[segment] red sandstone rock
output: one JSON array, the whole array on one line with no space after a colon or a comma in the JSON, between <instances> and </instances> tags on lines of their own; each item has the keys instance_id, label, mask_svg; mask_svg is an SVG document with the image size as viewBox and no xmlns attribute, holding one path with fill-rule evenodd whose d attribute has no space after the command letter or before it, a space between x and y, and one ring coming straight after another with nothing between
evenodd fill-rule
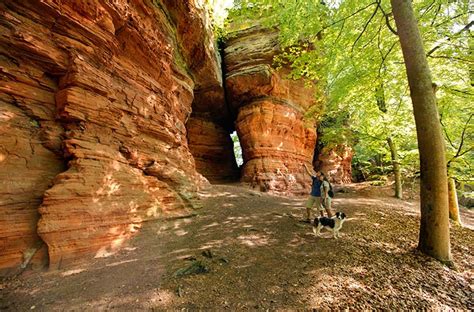
<instances>
[{"instance_id":1,"label":"red sandstone rock","mask_svg":"<svg viewBox=\"0 0 474 312\"><path fill-rule=\"evenodd\" d=\"M304 164L310 166L313 156L316 139L316 134L314 122L304 120L303 115L306 109L317 104L314 98L314 86L307 87L307 82L300 80L293 80L286 78L290 70L283 68L278 70L273 67L273 58L279 50L276 32L257 28L252 28L232 35L225 49L226 82L227 97L233 110L237 113L236 127L242 148L244 162L242 172L242 181L251 183L251 185L265 191L287 194L301 194L309 192L310 186L310 179L304 168Z\"/></svg>"},{"instance_id":2,"label":"red sandstone rock","mask_svg":"<svg viewBox=\"0 0 474 312\"><path fill-rule=\"evenodd\" d=\"M189 148L195 159L197 171L204 175L210 182L222 182L235 180L239 178L239 173L233 151L233 145L228 133L224 128L209 120L192 117L187 122Z\"/></svg>"},{"instance_id":3,"label":"red sandstone rock","mask_svg":"<svg viewBox=\"0 0 474 312\"><path fill-rule=\"evenodd\" d=\"M352 175L351 164L353 155L353 151L351 147L344 145L339 145L334 148L330 148L324 147L318 155L318 158L315 164L315 168L327 174L331 182L337 184L343 184L352 182Z\"/></svg>"},{"instance_id":4,"label":"red sandstone rock","mask_svg":"<svg viewBox=\"0 0 474 312\"><path fill-rule=\"evenodd\" d=\"M137 0L129 1L9 1L0 2L0 70L2 74L0 82L0 176L2 185L0 193L0 269L20 264L26 252L42 243L36 233L47 243L51 267L60 267L85 257L107 255L126 243L127 238L138 230L142 221L187 214L192 207L197 188L208 183L195 169L194 159L189 151L185 124L191 113L194 89L202 90L201 94L214 90L223 99L220 71L202 9L189 2ZM37 229L38 208L41 217Z\"/></svg>"},{"instance_id":5,"label":"red sandstone rock","mask_svg":"<svg viewBox=\"0 0 474 312\"><path fill-rule=\"evenodd\" d=\"M171 19L175 23L178 34L178 43L182 48L182 55L191 70L196 84L194 88L194 100L192 106L192 116L186 126L188 130L187 135L191 152L196 161L196 167L197 171L213 182L219 182L238 179L238 172L233 154L232 143L229 132L233 127L233 122L225 101L220 58L216 49L209 19L204 10L196 10L194 2L186 1L163 0ZM201 18L182 18L183 15L188 16L197 16Z\"/></svg>"},{"instance_id":6,"label":"red sandstone rock","mask_svg":"<svg viewBox=\"0 0 474 312\"><path fill-rule=\"evenodd\" d=\"M31 67L29 62L20 62L7 56L9 52L4 45L0 45L0 121L0 268L12 268L28 261L33 254L37 254L43 244L37 235L36 224L40 216L37 209L40 204L44 191L51 186L52 179L59 173L65 170L65 163L60 152L61 138L64 130L55 121L54 95L57 88L57 81L52 77L46 75L41 71ZM39 257L39 261L44 260Z\"/></svg>"}]
</instances>

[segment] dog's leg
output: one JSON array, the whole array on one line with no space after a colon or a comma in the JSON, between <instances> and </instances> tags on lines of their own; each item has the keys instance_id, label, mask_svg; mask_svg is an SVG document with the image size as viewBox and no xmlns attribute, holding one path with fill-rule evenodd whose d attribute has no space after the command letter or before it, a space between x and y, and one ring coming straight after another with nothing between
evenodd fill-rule
<instances>
[{"instance_id":1,"label":"dog's leg","mask_svg":"<svg viewBox=\"0 0 474 312\"><path fill-rule=\"evenodd\" d=\"M318 225L317 227L313 226L313 233L317 236L319 236L320 235L321 227L319 224Z\"/></svg>"},{"instance_id":2,"label":"dog's leg","mask_svg":"<svg viewBox=\"0 0 474 312\"><path fill-rule=\"evenodd\" d=\"M337 239L339 234L338 235L338 230L334 229L333 232L334 239Z\"/></svg>"}]
</instances>

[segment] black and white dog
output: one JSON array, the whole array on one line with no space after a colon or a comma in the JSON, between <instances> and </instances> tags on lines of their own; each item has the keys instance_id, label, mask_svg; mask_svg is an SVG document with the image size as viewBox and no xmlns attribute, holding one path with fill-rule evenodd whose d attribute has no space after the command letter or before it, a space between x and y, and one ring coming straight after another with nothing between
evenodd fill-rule
<instances>
[{"instance_id":1,"label":"black and white dog","mask_svg":"<svg viewBox=\"0 0 474 312\"><path fill-rule=\"evenodd\" d=\"M336 212L335 216L331 218L324 217L316 218L315 219L313 225L313 231L315 235L319 236L320 232L322 228L326 228L329 230L333 231L333 235L336 240L339 236L339 230L341 229L346 217L346 215L342 212Z\"/></svg>"}]
</instances>

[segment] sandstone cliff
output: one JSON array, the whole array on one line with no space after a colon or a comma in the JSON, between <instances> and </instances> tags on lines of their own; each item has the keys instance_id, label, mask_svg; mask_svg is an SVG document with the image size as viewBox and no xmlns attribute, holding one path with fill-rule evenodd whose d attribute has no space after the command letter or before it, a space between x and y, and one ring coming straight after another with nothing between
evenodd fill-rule
<instances>
[{"instance_id":1,"label":"sandstone cliff","mask_svg":"<svg viewBox=\"0 0 474 312\"><path fill-rule=\"evenodd\" d=\"M302 165L311 166L316 140L315 123L304 121L303 114L307 108L317 104L314 98L314 85L308 87L305 81L288 79L289 68L276 69L273 65L273 58L279 51L277 32L258 27L251 28L233 33L226 44L224 57L226 72L225 82L229 104L233 112L237 116L235 124L242 147L244 162L242 172L242 180L261 190L285 194L300 194L307 193L310 186L310 179Z\"/></svg>"},{"instance_id":2,"label":"sandstone cliff","mask_svg":"<svg viewBox=\"0 0 474 312\"><path fill-rule=\"evenodd\" d=\"M339 145L332 148L323 147L321 151L318 151L317 160L314 165L315 168L327 174L331 182L337 184L344 184L352 182L352 171L351 166L352 158L354 154L353 150L350 146L344 145Z\"/></svg>"},{"instance_id":3,"label":"sandstone cliff","mask_svg":"<svg viewBox=\"0 0 474 312\"><path fill-rule=\"evenodd\" d=\"M188 147L186 125L192 111L194 91L201 94L216 92L223 98L221 72L204 10L193 1L65 1L49 0L41 1L7 1L0 2L0 69L2 73L0 83L0 198L0 269L14 267L28 260L41 246L41 240L46 243L51 267L58 267L89 255L97 257L106 255L120 247L140 226L144 220L187 214L192 206L196 190L208 182L195 170L195 163Z\"/></svg>"},{"instance_id":4,"label":"sandstone cliff","mask_svg":"<svg viewBox=\"0 0 474 312\"><path fill-rule=\"evenodd\" d=\"M317 110L318 103L314 100L315 84L288 79L289 68L274 68L273 58L280 50L276 31L255 27L234 33L225 46L223 69L202 1L146 0L114 1L4 0L0 5L0 274L33 264L49 263L50 268L60 268L83 259L108 256L124 245L130 237L139 231L144 221L188 215L198 202L197 190L214 182L241 180L260 190L283 194L307 194L311 182L302 165L312 163L316 140L315 122L304 119L304 112L310 107ZM243 151L244 164L240 171L237 167L229 134L236 128Z\"/></svg>"}]
</instances>

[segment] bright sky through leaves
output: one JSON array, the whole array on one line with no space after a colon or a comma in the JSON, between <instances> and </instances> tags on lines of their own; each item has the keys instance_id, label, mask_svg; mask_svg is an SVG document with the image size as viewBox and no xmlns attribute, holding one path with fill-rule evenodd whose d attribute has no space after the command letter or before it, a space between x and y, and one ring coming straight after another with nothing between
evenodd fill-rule
<instances>
[{"instance_id":1,"label":"bright sky through leaves","mask_svg":"<svg viewBox=\"0 0 474 312\"><path fill-rule=\"evenodd\" d=\"M215 20L218 25L218 26L222 27L225 19L226 18L228 13L227 10L233 6L233 0L210 0L209 4L210 3L213 9L214 15Z\"/></svg>"}]
</instances>

